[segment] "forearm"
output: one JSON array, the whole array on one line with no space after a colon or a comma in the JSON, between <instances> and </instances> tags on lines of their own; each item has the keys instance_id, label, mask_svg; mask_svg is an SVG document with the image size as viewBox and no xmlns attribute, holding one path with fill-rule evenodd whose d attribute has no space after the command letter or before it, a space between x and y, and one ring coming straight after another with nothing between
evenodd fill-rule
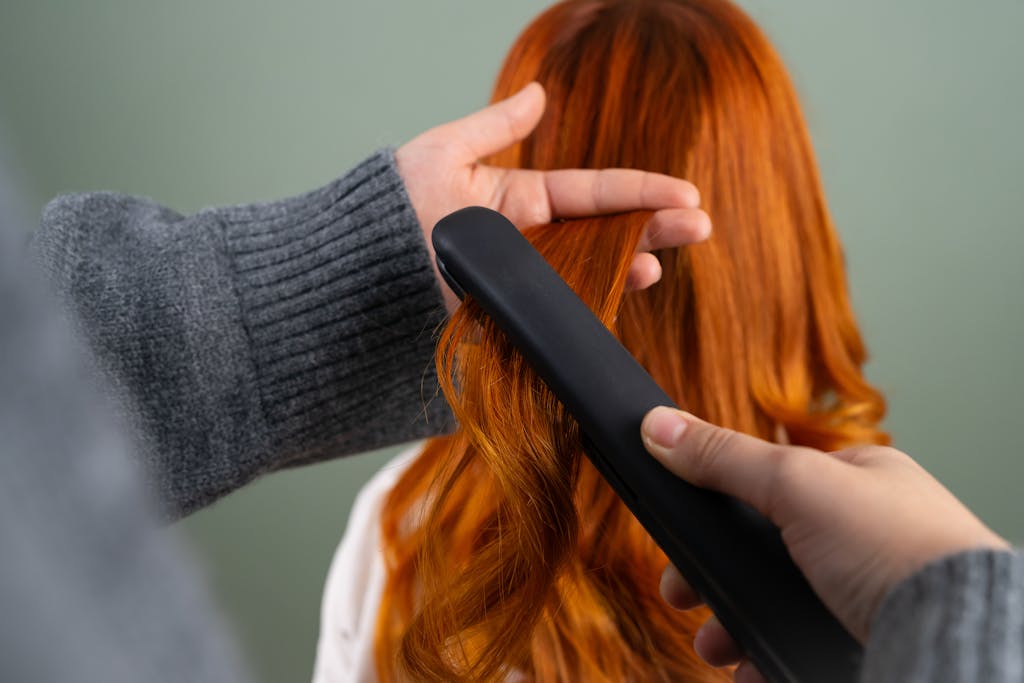
<instances>
[{"instance_id":1,"label":"forearm","mask_svg":"<svg viewBox=\"0 0 1024 683\"><path fill-rule=\"evenodd\" d=\"M997 683L1024 680L1024 556L1019 552L975 551L948 557L933 563L894 589L884 601L874 622L867 648L862 681L932 682L965 683L979 681Z\"/></svg>"},{"instance_id":2,"label":"forearm","mask_svg":"<svg viewBox=\"0 0 1024 683\"><path fill-rule=\"evenodd\" d=\"M44 215L36 246L102 369L116 389L116 399L134 424L148 467L171 515L187 514L269 470L363 451L446 431L451 417L438 391L433 365L433 333L444 317L443 305L419 227L389 152L369 158L345 177L309 195L274 203L210 210L185 218L144 200L109 194L78 195L55 199Z\"/></svg>"}]
</instances>

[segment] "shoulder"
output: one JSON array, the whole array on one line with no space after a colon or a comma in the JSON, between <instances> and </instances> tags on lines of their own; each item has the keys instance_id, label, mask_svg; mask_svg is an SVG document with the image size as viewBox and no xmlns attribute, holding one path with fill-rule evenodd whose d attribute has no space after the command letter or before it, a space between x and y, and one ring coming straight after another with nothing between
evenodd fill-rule
<instances>
[{"instance_id":1,"label":"shoulder","mask_svg":"<svg viewBox=\"0 0 1024 683\"><path fill-rule=\"evenodd\" d=\"M344 535L336 551L327 577L321 605L321 624L313 681L317 683L337 683L344 681L367 683L376 680L373 652L374 629L385 578L385 572L380 543L380 512L384 499L410 463L421 451L420 443L400 453L372 477L360 491L351 510Z\"/></svg>"}]
</instances>

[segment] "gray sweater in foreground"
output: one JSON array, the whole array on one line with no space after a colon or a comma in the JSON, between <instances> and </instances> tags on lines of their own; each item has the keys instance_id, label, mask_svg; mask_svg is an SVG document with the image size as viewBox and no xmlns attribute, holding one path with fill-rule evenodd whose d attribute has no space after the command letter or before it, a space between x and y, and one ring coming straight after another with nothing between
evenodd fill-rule
<instances>
[{"instance_id":1,"label":"gray sweater in foreground","mask_svg":"<svg viewBox=\"0 0 1024 683\"><path fill-rule=\"evenodd\" d=\"M0 261L0 344L0 422L5 438L0 477L0 681L236 681L244 677L184 554L166 529L161 532L139 488L120 431L79 370L89 366L112 387L109 398L127 423L166 514L184 515L268 471L439 433L452 426L433 373L431 333L445 315L421 235L389 152L371 157L343 179L303 197L266 205L210 210L186 218L147 201L110 193L63 197L49 205L35 246L69 310L70 324L84 339L92 356L78 358L64 322L52 315L14 269ZM1024 558L1013 553L974 552L937 561L896 588L886 599L875 622L866 655L863 681L1021 681L1024 626ZM4 251L10 252L9 226L0 225Z\"/></svg>"}]
</instances>

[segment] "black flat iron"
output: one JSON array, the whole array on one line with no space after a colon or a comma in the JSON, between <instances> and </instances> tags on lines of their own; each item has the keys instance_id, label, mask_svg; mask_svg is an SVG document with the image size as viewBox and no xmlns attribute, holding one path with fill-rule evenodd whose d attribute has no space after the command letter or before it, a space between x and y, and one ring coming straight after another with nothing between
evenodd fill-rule
<instances>
[{"instance_id":1,"label":"black flat iron","mask_svg":"<svg viewBox=\"0 0 1024 683\"><path fill-rule=\"evenodd\" d=\"M509 221L497 211L472 206L443 218L434 229L432 239L440 272L459 298L471 297L492 318L579 423L587 456L762 673L773 683L853 683L858 678L863 649L819 600L790 558L777 528L749 507L720 494L692 486L670 473L644 449L640 436L641 419L654 406L675 404Z\"/></svg>"}]
</instances>

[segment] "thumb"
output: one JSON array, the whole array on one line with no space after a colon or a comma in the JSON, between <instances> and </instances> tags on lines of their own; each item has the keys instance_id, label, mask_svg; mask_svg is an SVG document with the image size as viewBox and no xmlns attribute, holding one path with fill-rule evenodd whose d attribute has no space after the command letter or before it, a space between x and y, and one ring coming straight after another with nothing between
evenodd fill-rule
<instances>
[{"instance_id":1,"label":"thumb","mask_svg":"<svg viewBox=\"0 0 1024 683\"><path fill-rule=\"evenodd\" d=\"M543 87L538 83L532 82L510 97L464 117L433 129L430 133L441 141L459 150L464 157L463 161L469 163L504 149L528 136L536 126L544 112L546 97Z\"/></svg>"},{"instance_id":2,"label":"thumb","mask_svg":"<svg viewBox=\"0 0 1024 683\"><path fill-rule=\"evenodd\" d=\"M670 471L694 485L718 491L747 503L780 526L784 510L779 509L781 504L792 504L806 497L807 487L813 485L819 468L828 466L828 458L819 458L823 453L809 448L778 445L744 434L714 426L686 413L663 406L648 411L641 425L643 440L648 451Z\"/></svg>"}]
</instances>

